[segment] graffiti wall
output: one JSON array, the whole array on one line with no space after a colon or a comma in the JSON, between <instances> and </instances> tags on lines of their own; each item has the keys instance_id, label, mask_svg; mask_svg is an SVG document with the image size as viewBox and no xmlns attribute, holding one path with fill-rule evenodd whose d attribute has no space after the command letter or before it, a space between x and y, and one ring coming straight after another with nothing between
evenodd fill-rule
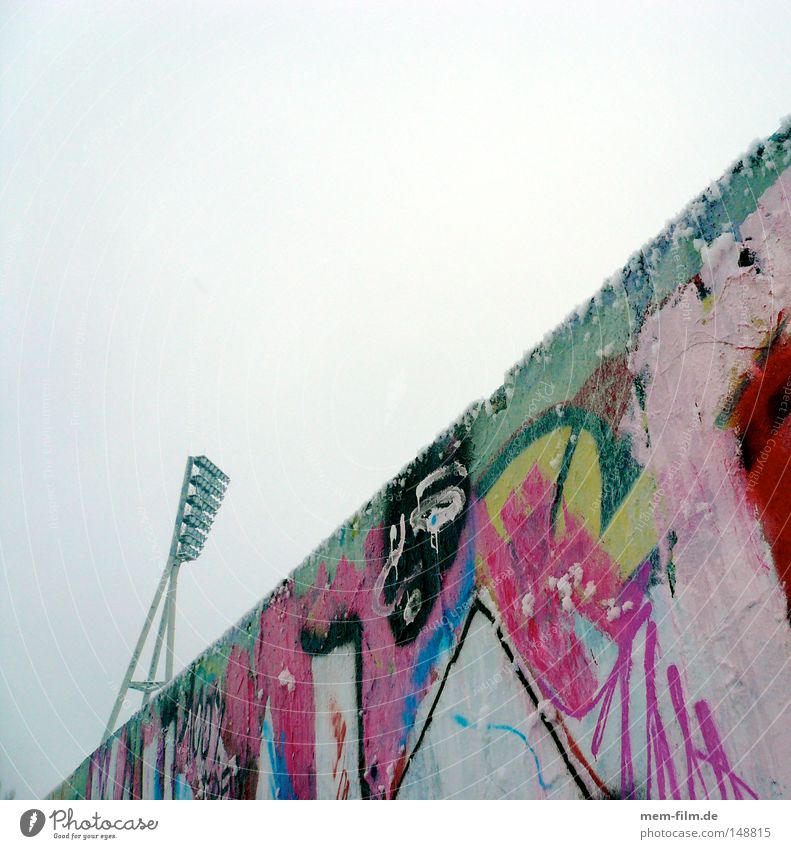
<instances>
[{"instance_id":1,"label":"graffiti wall","mask_svg":"<svg viewBox=\"0 0 791 849\"><path fill-rule=\"evenodd\" d=\"M791 128L786 128L743 158L506 376L505 384L491 399L473 406L248 615L95 752L52 795L57 798L580 798L791 798L791 416L791 206Z\"/></svg>"}]
</instances>

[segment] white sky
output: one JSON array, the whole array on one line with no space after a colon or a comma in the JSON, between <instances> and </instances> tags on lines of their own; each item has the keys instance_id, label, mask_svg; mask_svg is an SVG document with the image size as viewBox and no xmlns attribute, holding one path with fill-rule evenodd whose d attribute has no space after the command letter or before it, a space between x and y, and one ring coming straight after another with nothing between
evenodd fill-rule
<instances>
[{"instance_id":1,"label":"white sky","mask_svg":"<svg viewBox=\"0 0 791 849\"><path fill-rule=\"evenodd\" d=\"M205 555L180 575L177 649L180 668L235 621L468 404L498 387L504 371L758 137L771 133L791 107L791 7L786 3L645 3L636 16L633 3L288 2L26 2L0 2L0 374L3 396L0 415L0 781L20 797L46 793L97 744L164 562L186 455L206 452L233 480Z\"/></svg>"}]
</instances>

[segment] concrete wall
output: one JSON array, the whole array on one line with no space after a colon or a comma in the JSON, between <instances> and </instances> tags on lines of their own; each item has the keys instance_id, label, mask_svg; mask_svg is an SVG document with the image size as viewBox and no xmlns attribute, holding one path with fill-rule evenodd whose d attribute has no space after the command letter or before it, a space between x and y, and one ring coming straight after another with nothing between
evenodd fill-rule
<instances>
[{"instance_id":1,"label":"concrete wall","mask_svg":"<svg viewBox=\"0 0 791 849\"><path fill-rule=\"evenodd\" d=\"M525 797L774 798L791 796L791 635L787 616L791 562L791 463L791 333L786 323L791 299L791 215L784 185L791 188L789 128L749 153L510 373L495 397L473 406L260 604L89 758L52 795L58 798Z\"/></svg>"}]
</instances>

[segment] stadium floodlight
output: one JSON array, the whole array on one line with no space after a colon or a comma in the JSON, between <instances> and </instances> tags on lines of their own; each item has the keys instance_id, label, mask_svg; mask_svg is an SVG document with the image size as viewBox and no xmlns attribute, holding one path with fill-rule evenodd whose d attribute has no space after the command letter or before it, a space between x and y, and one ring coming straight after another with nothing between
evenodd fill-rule
<instances>
[{"instance_id":1,"label":"stadium floodlight","mask_svg":"<svg viewBox=\"0 0 791 849\"><path fill-rule=\"evenodd\" d=\"M151 695L165 685L173 676L176 592L178 572L182 563L196 561L202 552L212 524L226 493L230 478L206 457L202 455L197 457L190 456L187 460L168 560L156 591L104 733L102 743L109 737L113 730L128 690L133 689L143 692L142 705L147 705ZM166 599L161 614L147 679L136 681L133 677L163 595ZM160 681L156 678L163 641L167 632L165 679Z\"/></svg>"}]
</instances>

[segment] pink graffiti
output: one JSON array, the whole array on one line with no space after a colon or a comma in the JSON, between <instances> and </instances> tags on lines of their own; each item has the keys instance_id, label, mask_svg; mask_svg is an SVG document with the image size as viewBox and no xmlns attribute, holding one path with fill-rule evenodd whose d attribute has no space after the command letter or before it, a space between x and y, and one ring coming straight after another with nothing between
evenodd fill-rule
<instances>
[{"instance_id":1,"label":"pink graffiti","mask_svg":"<svg viewBox=\"0 0 791 849\"><path fill-rule=\"evenodd\" d=\"M656 682L659 649L656 624L651 620L652 606L646 599L650 565L647 560L627 579L621 578L618 566L563 503L561 507L565 533L557 540L551 518L555 487L534 466L506 501L499 515L509 539L506 543L490 522L484 505L478 504L478 540L482 550L484 567L478 583L490 590L509 636L546 698L566 717L579 720L599 708L590 748L594 760L599 755L614 703L620 706L620 793L627 798L637 793L630 714L633 656L639 633L645 633L644 667L646 711L645 734L646 759L645 796L681 798L667 729L661 714ZM706 749L702 751L693 746L678 670L672 665L667 670L669 690L685 746L688 794L695 799L695 779L708 797L708 789L700 766L705 762L712 768L721 797L755 794L731 769L712 712L705 700L696 702L694 708ZM575 630L575 617L581 617L614 642L617 657L603 684L599 687L592 657Z\"/></svg>"}]
</instances>

